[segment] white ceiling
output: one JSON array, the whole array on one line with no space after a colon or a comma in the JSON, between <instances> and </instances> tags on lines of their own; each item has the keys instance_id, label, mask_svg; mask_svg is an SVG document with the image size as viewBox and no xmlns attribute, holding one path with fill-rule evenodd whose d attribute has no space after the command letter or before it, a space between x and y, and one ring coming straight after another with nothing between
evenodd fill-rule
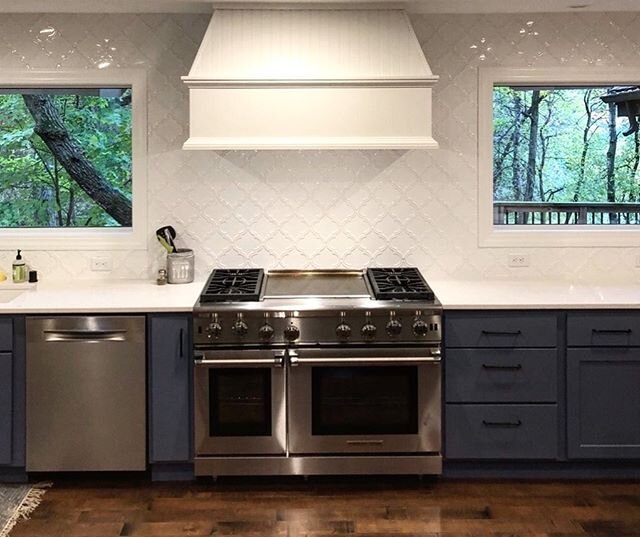
<instances>
[{"instance_id":1,"label":"white ceiling","mask_svg":"<svg viewBox=\"0 0 640 537\"><path fill-rule=\"evenodd\" d=\"M427 13L495 13L585 11L640 11L640 0L406 0L402 1L394 0L327 0L323 3L316 0L284 0L276 3L281 6L313 4L391 6L406 7L410 12ZM218 0L214 3L203 1L183 0L6 0L0 0L0 12L10 13L29 12L160 12L168 13L175 12L210 12L214 5L230 5L239 4L238 0ZM274 5L274 0L250 0L242 5Z\"/></svg>"}]
</instances>

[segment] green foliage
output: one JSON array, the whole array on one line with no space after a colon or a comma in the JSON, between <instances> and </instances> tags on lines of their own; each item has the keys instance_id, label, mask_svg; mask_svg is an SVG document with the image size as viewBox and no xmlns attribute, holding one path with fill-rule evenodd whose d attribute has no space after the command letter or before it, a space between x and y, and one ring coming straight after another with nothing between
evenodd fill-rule
<instances>
[{"instance_id":1,"label":"green foliage","mask_svg":"<svg viewBox=\"0 0 640 537\"><path fill-rule=\"evenodd\" d=\"M542 99L539 106L534 186L532 199L524 199L526 173L529 157L531 116L529 115L534 88L518 88L499 86L494 89L493 107L494 113L494 201L604 202L635 202L640 200L640 178L638 173L639 147L637 136L621 136L629 127L628 118L617 118L615 128L616 151L612 161L614 165L612 177L607 172L610 132L609 105L600 99L612 89L607 87L561 88L537 88Z\"/></svg>"},{"instance_id":2,"label":"green foliage","mask_svg":"<svg viewBox=\"0 0 640 537\"><path fill-rule=\"evenodd\" d=\"M20 93L0 93L0 227L111 227L119 225L81 189L57 161L39 136L33 132L34 122ZM120 97L107 97L69 92L51 95L70 135L81 145L87 158L107 182L131 199L132 187L132 119L130 99L124 98L130 95L130 89L122 89Z\"/></svg>"}]
</instances>

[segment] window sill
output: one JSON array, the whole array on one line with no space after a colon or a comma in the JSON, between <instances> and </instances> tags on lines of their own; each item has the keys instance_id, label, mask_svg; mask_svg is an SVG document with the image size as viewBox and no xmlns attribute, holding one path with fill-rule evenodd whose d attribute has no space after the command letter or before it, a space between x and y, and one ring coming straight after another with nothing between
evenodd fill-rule
<instances>
[{"instance_id":1,"label":"window sill","mask_svg":"<svg viewBox=\"0 0 640 537\"><path fill-rule=\"evenodd\" d=\"M24 229L16 230L0 229L0 241L3 250L14 250L18 249L33 250L65 251L132 250L147 250L147 243L145 230L134 230L130 229Z\"/></svg>"},{"instance_id":2,"label":"window sill","mask_svg":"<svg viewBox=\"0 0 640 537\"><path fill-rule=\"evenodd\" d=\"M572 225L569 231L566 226L544 226L544 230L539 226L493 226L479 231L479 247L618 247L640 247L640 228L631 228L627 226L604 225L605 229L581 225Z\"/></svg>"}]
</instances>

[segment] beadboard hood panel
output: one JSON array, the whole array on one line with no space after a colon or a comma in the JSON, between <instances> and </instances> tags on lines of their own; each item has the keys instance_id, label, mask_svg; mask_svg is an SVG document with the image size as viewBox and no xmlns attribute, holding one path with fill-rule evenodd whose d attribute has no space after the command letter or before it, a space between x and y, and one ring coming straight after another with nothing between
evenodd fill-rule
<instances>
[{"instance_id":1,"label":"beadboard hood panel","mask_svg":"<svg viewBox=\"0 0 640 537\"><path fill-rule=\"evenodd\" d=\"M437 81L426 60L406 13L400 10L326 9L223 9L215 11L189 74L182 78L189 88L190 108L190 136L184 145L185 149L363 149L436 148L437 144L432 136L432 87Z\"/></svg>"}]
</instances>

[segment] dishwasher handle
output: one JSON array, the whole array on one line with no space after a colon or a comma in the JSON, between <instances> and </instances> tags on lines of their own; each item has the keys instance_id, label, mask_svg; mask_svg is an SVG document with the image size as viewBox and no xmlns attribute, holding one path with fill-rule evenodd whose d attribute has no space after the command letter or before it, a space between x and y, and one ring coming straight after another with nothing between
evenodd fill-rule
<instances>
[{"instance_id":1,"label":"dishwasher handle","mask_svg":"<svg viewBox=\"0 0 640 537\"><path fill-rule=\"evenodd\" d=\"M128 330L123 329L101 330L64 329L63 329L54 329L50 330L43 330L44 340L48 342L83 342L106 341L127 341L127 336Z\"/></svg>"}]
</instances>

